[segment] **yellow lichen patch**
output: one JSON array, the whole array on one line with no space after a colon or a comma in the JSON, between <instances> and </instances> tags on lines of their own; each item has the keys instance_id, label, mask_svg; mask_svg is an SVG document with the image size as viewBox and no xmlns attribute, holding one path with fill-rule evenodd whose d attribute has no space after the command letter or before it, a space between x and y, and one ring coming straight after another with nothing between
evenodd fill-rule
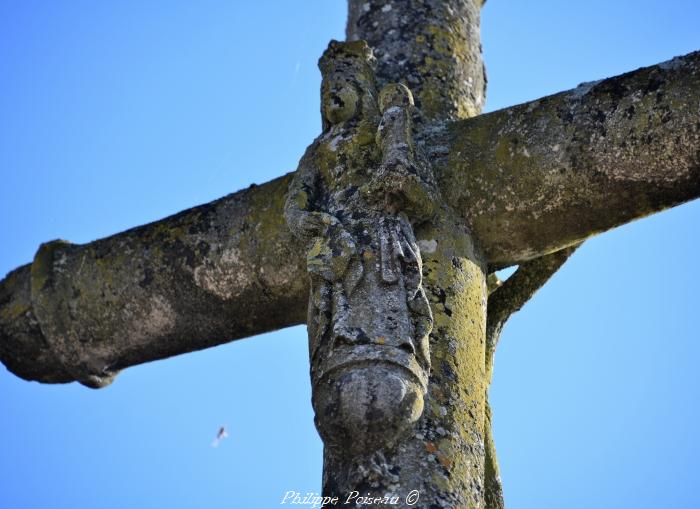
<instances>
[{"instance_id":1,"label":"yellow lichen patch","mask_svg":"<svg viewBox=\"0 0 700 509\"><path fill-rule=\"evenodd\" d=\"M317 238L309 250L307 254L307 259L308 263L316 263L313 261L321 255L331 253L328 249L327 243L321 238Z\"/></svg>"},{"instance_id":2,"label":"yellow lichen patch","mask_svg":"<svg viewBox=\"0 0 700 509\"><path fill-rule=\"evenodd\" d=\"M454 491L454 487L450 483L451 479L449 479L441 473L435 472L431 477L431 481L436 487L444 492Z\"/></svg>"},{"instance_id":3,"label":"yellow lichen patch","mask_svg":"<svg viewBox=\"0 0 700 509\"><path fill-rule=\"evenodd\" d=\"M503 166L507 166L510 162L511 156L511 143L508 138L502 137L504 138L500 138L495 151L495 157L496 163Z\"/></svg>"},{"instance_id":4,"label":"yellow lichen patch","mask_svg":"<svg viewBox=\"0 0 700 509\"><path fill-rule=\"evenodd\" d=\"M330 181L333 177L331 171L338 163L338 154L334 151L329 143L322 143L317 146L315 151L314 151L312 164L319 170L322 176L326 181ZM340 145L343 142L339 142Z\"/></svg>"},{"instance_id":5,"label":"yellow lichen patch","mask_svg":"<svg viewBox=\"0 0 700 509\"><path fill-rule=\"evenodd\" d=\"M484 479L484 435L486 382L485 363L485 310L483 303L486 297L485 272L481 256L457 218L444 211L432 223L417 231L417 239L436 239L437 250L423 254L424 266L424 284L429 295L435 321L431 343L431 392L426 407L432 419L438 419L446 433L437 443L430 442L430 451L441 466L450 471L450 478L438 473L433 478L433 482L445 484L446 489L453 489L460 479Z\"/></svg>"},{"instance_id":6,"label":"yellow lichen patch","mask_svg":"<svg viewBox=\"0 0 700 509\"><path fill-rule=\"evenodd\" d=\"M375 123L365 120L363 120L359 125L356 135L352 139L358 146L362 146L373 145L375 141L377 127Z\"/></svg>"},{"instance_id":7,"label":"yellow lichen patch","mask_svg":"<svg viewBox=\"0 0 700 509\"><path fill-rule=\"evenodd\" d=\"M308 200L308 195L305 191L301 191L296 194L295 198L296 204L300 209L305 210L308 208L309 198Z\"/></svg>"},{"instance_id":8,"label":"yellow lichen patch","mask_svg":"<svg viewBox=\"0 0 700 509\"><path fill-rule=\"evenodd\" d=\"M277 180L274 185L267 185L264 190L258 187L258 192L251 194L250 213L245 222L256 226L241 233L239 244L241 253L249 259L259 254L261 263L276 263L276 257L280 257L280 250L283 243L292 237L285 222L283 213L287 189L292 176L289 175ZM239 233L238 229L235 233Z\"/></svg>"},{"instance_id":9,"label":"yellow lichen patch","mask_svg":"<svg viewBox=\"0 0 700 509\"><path fill-rule=\"evenodd\" d=\"M31 310L31 306L30 306L25 303L15 302L8 306L4 307L0 309L0 318L2 322L9 323L15 320L27 312Z\"/></svg>"},{"instance_id":10,"label":"yellow lichen patch","mask_svg":"<svg viewBox=\"0 0 700 509\"><path fill-rule=\"evenodd\" d=\"M448 56L454 54L458 46L459 48L457 39L454 34L436 25L429 25L426 29L428 33L432 35L432 45L434 50L443 55Z\"/></svg>"},{"instance_id":11,"label":"yellow lichen patch","mask_svg":"<svg viewBox=\"0 0 700 509\"><path fill-rule=\"evenodd\" d=\"M31 292L33 298L38 295L42 291L53 272L53 268L54 252L59 248L70 244L68 242L60 240L55 240L41 245L35 257L31 267Z\"/></svg>"},{"instance_id":12,"label":"yellow lichen patch","mask_svg":"<svg viewBox=\"0 0 700 509\"><path fill-rule=\"evenodd\" d=\"M429 81L426 80L420 94L420 104L422 113L429 118L439 113L443 105L442 96L440 88Z\"/></svg>"}]
</instances>

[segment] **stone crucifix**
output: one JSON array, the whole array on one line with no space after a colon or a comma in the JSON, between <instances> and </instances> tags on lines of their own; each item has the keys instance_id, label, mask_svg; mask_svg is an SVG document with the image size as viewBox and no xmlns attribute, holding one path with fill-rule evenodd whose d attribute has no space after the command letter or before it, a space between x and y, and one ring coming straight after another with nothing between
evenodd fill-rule
<instances>
[{"instance_id":1,"label":"stone crucifix","mask_svg":"<svg viewBox=\"0 0 700 509\"><path fill-rule=\"evenodd\" d=\"M353 490L379 497L396 494L403 505L410 490L420 492L420 508L499 508L503 505L487 395L496 344L505 321L559 268L578 245L592 235L700 196L700 54L695 54L483 116L485 81L479 38L480 0L350 1L347 42L332 42L321 59L323 132L309 147L295 173L156 222L81 246L58 240L41 245L32 263L18 268L0 282L0 359L10 371L23 378L48 383L78 382L96 388L109 384L122 368L305 322L308 326L314 412L324 446L323 493L342 496ZM494 270L519 264L517 272L502 284Z\"/></svg>"}]
</instances>

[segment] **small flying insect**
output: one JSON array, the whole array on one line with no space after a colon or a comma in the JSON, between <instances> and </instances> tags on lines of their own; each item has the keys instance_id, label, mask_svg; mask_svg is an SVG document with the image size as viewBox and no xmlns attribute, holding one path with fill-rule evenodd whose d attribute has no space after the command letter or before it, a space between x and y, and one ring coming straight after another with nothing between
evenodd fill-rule
<instances>
[{"instance_id":1,"label":"small flying insect","mask_svg":"<svg viewBox=\"0 0 700 509\"><path fill-rule=\"evenodd\" d=\"M219 429L215 438L211 444L212 447L218 447L219 443L225 438L229 436L225 426L221 426Z\"/></svg>"}]
</instances>

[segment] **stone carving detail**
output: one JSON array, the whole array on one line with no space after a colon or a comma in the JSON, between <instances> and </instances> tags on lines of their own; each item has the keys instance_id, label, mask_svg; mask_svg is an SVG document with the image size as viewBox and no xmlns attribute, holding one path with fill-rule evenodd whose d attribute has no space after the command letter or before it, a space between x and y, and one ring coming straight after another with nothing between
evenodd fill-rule
<instances>
[{"instance_id":1,"label":"stone carving detail","mask_svg":"<svg viewBox=\"0 0 700 509\"><path fill-rule=\"evenodd\" d=\"M317 427L326 446L354 454L371 453L390 445L421 416L430 367L428 336L432 328L432 315L422 284L422 261L412 226L431 217L438 192L429 166L413 145L411 119L413 100L410 92L404 85L390 84L378 94L375 88L372 51L364 41L341 43L333 41L321 59L323 132L302 157L287 198L285 215L291 230L308 244L307 265L311 280L308 321L313 399Z\"/></svg>"}]
</instances>

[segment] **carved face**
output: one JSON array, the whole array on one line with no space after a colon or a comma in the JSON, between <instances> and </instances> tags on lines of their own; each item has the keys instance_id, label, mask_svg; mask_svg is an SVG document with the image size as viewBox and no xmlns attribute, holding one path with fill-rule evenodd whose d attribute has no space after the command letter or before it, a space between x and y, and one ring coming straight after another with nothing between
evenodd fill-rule
<instances>
[{"instance_id":1,"label":"carved face","mask_svg":"<svg viewBox=\"0 0 700 509\"><path fill-rule=\"evenodd\" d=\"M373 66L375 61L371 50L364 41L342 42L332 41L319 62L319 66L323 77L321 93L321 105L324 128L350 120L358 116L367 116L371 110L376 110L376 104Z\"/></svg>"},{"instance_id":2,"label":"carved face","mask_svg":"<svg viewBox=\"0 0 700 509\"><path fill-rule=\"evenodd\" d=\"M355 116L358 110L359 104L359 93L355 85L341 78L325 81L322 86L322 112L325 119L333 125L349 120Z\"/></svg>"}]
</instances>

